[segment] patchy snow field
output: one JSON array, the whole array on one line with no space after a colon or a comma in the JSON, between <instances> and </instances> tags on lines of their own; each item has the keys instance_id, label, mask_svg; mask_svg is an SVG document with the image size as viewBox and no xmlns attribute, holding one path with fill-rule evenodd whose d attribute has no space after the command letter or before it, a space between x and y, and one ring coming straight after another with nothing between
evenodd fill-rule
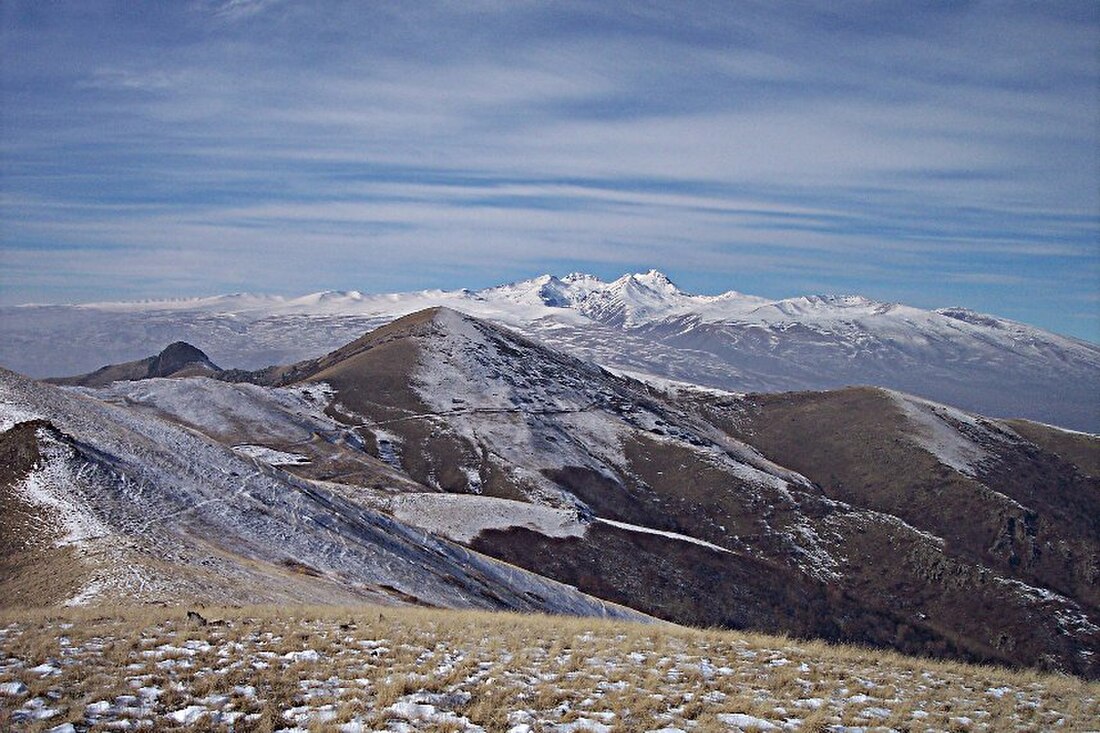
<instances>
[{"instance_id":1,"label":"patchy snow field","mask_svg":"<svg viewBox=\"0 0 1100 733\"><path fill-rule=\"evenodd\" d=\"M918 660L891 654L762 636L572 618L363 607L339 608L203 610L209 623L187 622L184 609L60 610L0 614L0 729L73 731L113 729L275 731L570 731L905 730L1087 730L1100 720L1100 685L1071 678Z\"/></svg>"}]
</instances>

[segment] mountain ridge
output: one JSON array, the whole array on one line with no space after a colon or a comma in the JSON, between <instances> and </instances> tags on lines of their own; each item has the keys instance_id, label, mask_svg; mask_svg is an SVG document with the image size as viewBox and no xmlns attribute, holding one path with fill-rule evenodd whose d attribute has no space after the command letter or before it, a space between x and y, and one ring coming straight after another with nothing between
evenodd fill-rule
<instances>
[{"instance_id":1,"label":"mountain ridge","mask_svg":"<svg viewBox=\"0 0 1100 733\"><path fill-rule=\"evenodd\" d=\"M1012 321L955 307L932 311L855 296L805 296L776 300L730 292L705 296L686 294L660 272L627 274L609 283L590 275L542 276L482 290L430 291L383 295L328 291L297 298L239 295L155 304L104 304L75 307L0 310L0 362L35 375L89 371L61 366L111 350L134 358L177 338L202 342L220 362L247 369L316 358L397 317L432 306L446 306L520 330L528 336L609 368L738 392L830 389L860 384L886 387L999 417L1017 417L1100 433L1100 401L1093 386L1100 382L1100 347ZM161 343L148 342L163 333Z\"/></svg>"},{"instance_id":2,"label":"mountain ridge","mask_svg":"<svg viewBox=\"0 0 1100 733\"><path fill-rule=\"evenodd\" d=\"M1090 516L1098 479L1060 454L1066 437L1028 424L1034 442L1004 423L882 389L770 396L660 390L555 350L512 329L438 306L400 318L319 357L282 367L65 389L111 404L139 426L153 419L180 424L244 456L319 486L345 501L342 512L361 505L487 556L652 616L684 623L786 631L791 634L891 647L915 653L1012 664L1051 665L1094 677L1098 672L1089 653L1096 645L1098 528L1066 514L1041 494L1045 478L1058 481L1058 496L1081 497L1065 511ZM328 567L315 550L301 558L312 568ZM1092 439L1075 450L1088 457L1097 445ZM419 591L390 580L413 599ZM828 462L844 455L844 472Z\"/></svg>"},{"instance_id":3,"label":"mountain ridge","mask_svg":"<svg viewBox=\"0 0 1100 733\"><path fill-rule=\"evenodd\" d=\"M431 289L373 294L355 290L323 290L296 296L243 292L209 296L158 299L152 298L130 301L96 301L68 306L83 308L123 309L134 307L194 305L202 307L217 307L223 303L235 303L245 308L278 305L290 309L328 303L336 307L349 307L353 304L369 304L373 301L411 296L480 300L492 299L493 294L549 287L546 299L555 300L551 294L555 287L565 286L573 294L567 301L574 304L594 293L619 292L638 285L652 292L663 292L668 301L687 299L697 304L737 302L738 309L708 315L719 318L735 317L760 306L778 306L811 303L851 307L862 306L888 311L900 306L922 312L939 314L965 321L974 320L986 324L1007 324L1098 347L1089 341L1051 331L1020 321L1005 318L959 305L924 309L894 301L882 301L853 292L821 292L775 298L753 295L731 290L715 294L697 294L682 290L669 276L658 270L652 269L643 273L628 273L609 281L588 273L573 272L561 277L550 273L476 290L462 288L453 290ZM29 304L21 307L66 307L53 304Z\"/></svg>"},{"instance_id":4,"label":"mountain ridge","mask_svg":"<svg viewBox=\"0 0 1100 733\"><path fill-rule=\"evenodd\" d=\"M4 477L5 500L24 512L36 507L43 518L26 544L30 551L22 566L35 566L40 546L67 548L76 554L62 567L79 569L78 594L63 601L79 605L97 599L155 602L372 602L490 608L643 618L639 613L594 599L532 573L523 572L426 533L356 501L335 484L303 479L174 421L96 398L94 390L37 383L0 367L0 453L16 442L20 452L38 457L13 466L16 475ZM200 376L146 382L184 385Z\"/></svg>"}]
</instances>

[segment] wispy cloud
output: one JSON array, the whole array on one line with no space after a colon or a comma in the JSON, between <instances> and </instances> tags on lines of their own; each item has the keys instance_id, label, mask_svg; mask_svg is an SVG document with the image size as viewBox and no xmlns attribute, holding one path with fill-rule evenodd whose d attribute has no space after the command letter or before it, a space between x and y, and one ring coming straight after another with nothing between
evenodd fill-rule
<instances>
[{"instance_id":1,"label":"wispy cloud","mask_svg":"<svg viewBox=\"0 0 1100 733\"><path fill-rule=\"evenodd\" d=\"M1095 4L747 3L397 3L285 3L252 0L135 6L104 0L44 5L16 0L0 9L0 163L0 298L11 303L78 291L90 298L156 294L156 288L300 290L478 285L563 266L609 274L638 265L669 268L688 288L788 295L807 288L854 291L926 305L960 303L1100 339L1100 318L1079 317L1064 301L1095 289L1100 278L1100 101L1100 11ZM62 290L60 272L81 283Z\"/></svg>"},{"instance_id":2,"label":"wispy cloud","mask_svg":"<svg viewBox=\"0 0 1100 733\"><path fill-rule=\"evenodd\" d=\"M114 90L129 90L153 92L162 92L173 88L177 83L176 75L163 71L140 71L116 68L100 68L93 72L90 78L76 82L78 88Z\"/></svg>"},{"instance_id":3,"label":"wispy cloud","mask_svg":"<svg viewBox=\"0 0 1100 733\"><path fill-rule=\"evenodd\" d=\"M214 0L201 3L201 7L208 10L216 17L231 20L238 20L261 13L283 2L283 0Z\"/></svg>"},{"instance_id":4,"label":"wispy cloud","mask_svg":"<svg viewBox=\"0 0 1100 733\"><path fill-rule=\"evenodd\" d=\"M1006 285L1013 286L1022 284L1027 281L1025 277L1016 275L976 272L967 273L957 272L945 273L946 278L953 282L981 285Z\"/></svg>"}]
</instances>

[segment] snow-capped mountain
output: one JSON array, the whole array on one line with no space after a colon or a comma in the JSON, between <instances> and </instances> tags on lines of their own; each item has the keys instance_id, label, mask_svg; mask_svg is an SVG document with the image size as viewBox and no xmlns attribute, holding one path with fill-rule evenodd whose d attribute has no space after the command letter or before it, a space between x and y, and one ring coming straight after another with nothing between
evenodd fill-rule
<instances>
[{"instance_id":1,"label":"snow-capped mountain","mask_svg":"<svg viewBox=\"0 0 1100 733\"><path fill-rule=\"evenodd\" d=\"M480 291L477 295L481 300L491 303L498 300L505 300L533 308L537 314L539 308L567 308L575 310L594 322L630 329L646 324L689 313L725 314L730 317L750 312L753 307L765 304L767 300L732 292L716 296L698 296L684 293L663 273L652 270L646 273L625 275L609 283L590 275L575 272L560 279L551 275Z\"/></svg>"},{"instance_id":2,"label":"snow-capped mountain","mask_svg":"<svg viewBox=\"0 0 1100 733\"><path fill-rule=\"evenodd\" d=\"M776 300L729 292L718 295L691 295L680 290L664 274L652 271L605 282L591 275L545 276L483 290L429 291L371 296L357 291L317 293L297 298L242 294L183 300L62 306L29 306L0 308L0 363L33 376L63 376L146 355L179 338L201 344L218 364L249 368L299 360L322 354L393 318L429 307L444 306L510 326L545 343L616 370L743 392L824 389L863 384L892 388L992 415L1024 418L1100 433L1100 346L957 307L931 311L854 296L806 296Z\"/></svg>"}]
</instances>

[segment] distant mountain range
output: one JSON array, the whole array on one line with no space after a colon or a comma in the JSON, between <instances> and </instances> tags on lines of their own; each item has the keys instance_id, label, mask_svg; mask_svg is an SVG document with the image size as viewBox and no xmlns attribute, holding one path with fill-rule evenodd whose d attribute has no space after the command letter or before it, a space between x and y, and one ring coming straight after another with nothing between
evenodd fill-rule
<instances>
[{"instance_id":1,"label":"distant mountain range","mask_svg":"<svg viewBox=\"0 0 1100 733\"><path fill-rule=\"evenodd\" d=\"M447 308L431 308L402 317L322 355L260 370L220 369L200 350L186 344L108 372L129 375L104 384L102 370L55 386L0 371L0 494L5 538L3 598L38 602L144 600L383 602L652 617L683 623L768 630L944 657L1060 669L1096 679L1100 670L1100 438L1023 421L994 420L891 390L867 387L818 392L742 395L685 384L652 385L606 370L496 324ZM572 288L593 289L578 302L652 324L654 303L613 304L614 293L643 286L653 293L672 286L653 274L606 289L578 277L483 293L484 303L526 302L530 289L549 285L566 301ZM591 319L572 306L563 318Z\"/></svg>"},{"instance_id":2,"label":"distant mountain range","mask_svg":"<svg viewBox=\"0 0 1100 733\"><path fill-rule=\"evenodd\" d=\"M652 271L605 282L590 275L549 276L477 291L433 291L369 296L355 291L318 293L298 298L240 294L197 299L65 306L25 306L0 308L0 364L33 376L58 376L90 371L105 364L143 358L169 341L183 340L201 344L218 364L250 369L309 358L325 353L394 318L439 304L510 326L547 345L614 370L653 380L676 380L742 393L832 389L856 384L894 389L990 415L1022 418L1100 433L1100 346L1054 334L1030 326L957 308L930 311L853 296L813 296L773 300L731 292L713 296L687 295L659 272Z\"/></svg>"}]
</instances>

